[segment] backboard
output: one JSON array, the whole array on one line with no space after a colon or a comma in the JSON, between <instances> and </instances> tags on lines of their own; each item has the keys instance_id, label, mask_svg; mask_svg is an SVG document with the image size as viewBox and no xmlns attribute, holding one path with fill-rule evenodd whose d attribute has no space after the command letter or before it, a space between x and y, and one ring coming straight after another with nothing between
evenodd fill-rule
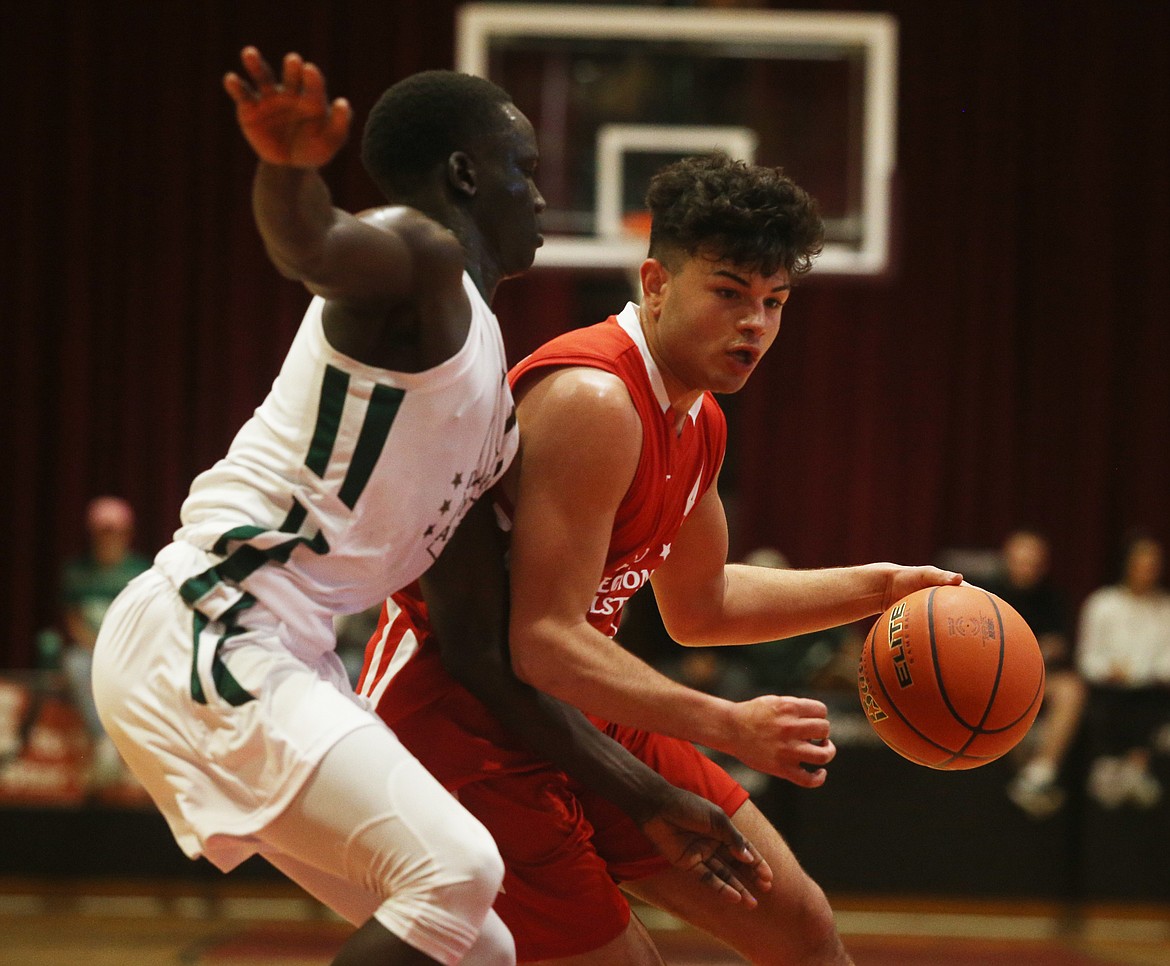
<instances>
[{"instance_id":1,"label":"backboard","mask_svg":"<svg viewBox=\"0 0 1170 966\"><path fill-rule=\"evenodd\" d=\"M573 4L471 3L459 9L456 68L490 78L505 87L535 125L542 150L540 184L549 206L543 218L546 240L536 265L590 268L630 268L645 256L645 236L626 227L637 223L648 176L664 163L689 154L718 150L783 169L819 200L826 224L826 244L816 268L821 273L879 274L889 261L891 175L895 166L897 23L891 15Z\"/></svg>"}]
</instances>

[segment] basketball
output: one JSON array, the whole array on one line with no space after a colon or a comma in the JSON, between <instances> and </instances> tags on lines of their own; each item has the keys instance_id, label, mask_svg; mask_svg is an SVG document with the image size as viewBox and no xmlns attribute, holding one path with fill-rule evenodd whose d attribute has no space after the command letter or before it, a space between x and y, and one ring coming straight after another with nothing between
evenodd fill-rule
<instances>
[{"instance_id":1,"label":"basketball","mask_svg":"<svg viewBox=\"0 0 1170 966\"><path fill-rule=\"evenodd\" d=\"M883 613L867 636L857 671L861 704L872 727L887 745L908 760L934 769L955 770L977 768L1003 756L1025 736L1040 709L1045 683L1044 664L1036 638L1024 619L1002 599L975 586L935 586L910 594Z\"/></svg>"}]
</instances>

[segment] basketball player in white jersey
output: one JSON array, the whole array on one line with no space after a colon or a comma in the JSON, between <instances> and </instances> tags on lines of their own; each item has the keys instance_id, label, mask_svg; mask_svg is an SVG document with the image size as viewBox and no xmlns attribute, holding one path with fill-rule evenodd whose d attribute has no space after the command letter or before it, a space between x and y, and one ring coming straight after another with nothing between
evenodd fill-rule
<instances>
[{"instance_id":1,"label":"basketball player in white jersey","mask_svg":"<svg viewBox=\"0 0 1170 966\"><path fill-rule=\"evenodd\" d=\"M104 725L189 856L205 856L225 872L257 852L358 927L333 962L339 966L515 962L512 938L491 907L503 875L501 859L488 833L407 751L362 700L353 695L334 649L332 615L361 610L423 574L450 541L460 521L510 463L518 443L501 333L488 304L499 280L529 268L540 240L536 221L545 204L534 182L537 153L533 128L501 89L481 79L445 72L417 74L385 92L366 124L362 160L392 205L360 218L336 210L319 171L345 142L351 111L345 100L327 101L321 72L290 53L278 78L253 47L241 55L247 77L225 77L242 130L260 159L252 197L257 224L274 265L315 295L269 395L238 433L225 457L194 480L173 540L111 606L96 644L93 689ZM494 691L535 719L550 719L541 748L567 743L560 757L646 823L673 857L735 901L748 895L725 862L740 857L765 888L767 872L728 821L593 737L597 730L517 683ZM451 587L439 580L427 585L441 612L474 624L479 601L502 626L503 594L492 579L461 608L441 606ZM498 628L482 635L501 666ZM458 540L476 551L471 527Z\"/></svg>"}]
</instances>

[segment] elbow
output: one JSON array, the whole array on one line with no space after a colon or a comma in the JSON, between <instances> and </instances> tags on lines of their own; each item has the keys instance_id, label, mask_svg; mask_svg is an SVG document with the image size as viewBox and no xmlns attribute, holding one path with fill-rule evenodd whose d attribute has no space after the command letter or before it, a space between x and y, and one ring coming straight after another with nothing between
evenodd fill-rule
<instances>
[{"instance_id":1,"label":"elbow","mask_svg":"<svg viewBox=\"0 0 1170 966\"><path fill-rule=\"evenodd\" d=\"M539 663L530 659L527 654L527 650L523 648L517 648L514 641L511 656L511 669L517 678L530 686L539 687L540 671Z\"/></svg>"},{"instance_id":2,"label":"elbow","mask_svg":"<svg viewBox=\"0 0 1170 966\"><path fill-rule=\"evenodd\" d=\"M285 245L267 244L266 250L270 260L279 273L286 279L301 283L315 294L320 294L328 288L328 282L324 252L319 246L295 248Z\"/></svg>"},{"instance_id":3,"label":"elbow","mask_svg":"<svg viewBox=\"0 0 1170 966\"><path fill-rule=\"evenodd\" d=\"M588 673L574 662L571 654L547 641L517 641L512 638L511 657L511 669L513 674L526 685L569 704L576 703L585 687L583 675Z\"/></svg>"},{"instance_id":4,"label":"elbow","mask_svg":"<svg viewBox=\"0 0 1170 966\"><path fill-rule=\"evenodd\" d=\"M562 699L571 689L565 673L565 662L557 659L553 650L532 639L517 639L514 635L511 644L511 670L519 680L533 688Z\"/></svg>"},{"instance_id":5,"label":"elbow","mask_svg":"<svg viewBox=\"0 0 1170 966\"><path fill-rule=\"evenodd\" d=\"M691 618L678 614L667 615L663 614L663 624L670 638L680 645L691 647L700 647L721 643L714 631L713 625L709 622Z\"/></svg>"}]
</instances>

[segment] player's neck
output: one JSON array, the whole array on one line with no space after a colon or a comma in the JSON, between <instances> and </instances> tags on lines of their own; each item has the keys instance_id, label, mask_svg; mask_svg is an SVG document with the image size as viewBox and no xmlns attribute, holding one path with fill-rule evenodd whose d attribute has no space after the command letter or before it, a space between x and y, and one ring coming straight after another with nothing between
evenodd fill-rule
<instances>
[{"instance_id":1,"label":"player's neck","mask_svg":"<svg viewBox=\"0 0 1170 966\"><path fill-rule=\"evenodd\" d=\"M661 380L667 399L668 406L667 415L672 422L676 434L681 435L692 408L702 395L704 390L692 388L676 376L658 346L653 323L645 306L639 306L639 320L648 351Z\"/></svg>"}]
</instances>

